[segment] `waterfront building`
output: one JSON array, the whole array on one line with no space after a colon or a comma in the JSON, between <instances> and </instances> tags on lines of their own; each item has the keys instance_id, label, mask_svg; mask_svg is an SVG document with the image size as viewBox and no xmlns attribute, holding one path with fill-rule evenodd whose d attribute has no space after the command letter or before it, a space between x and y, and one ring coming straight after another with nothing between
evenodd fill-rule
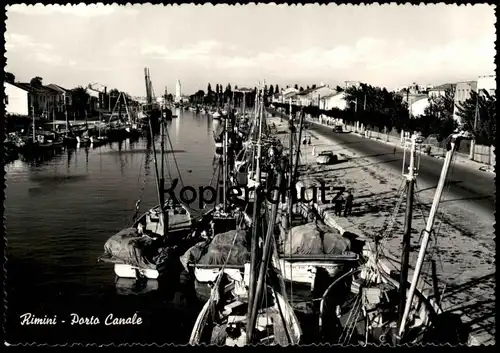
<instances>
[{"instance_id":1,"label":"waterfront building","mask_svg":"<svg viewBox=\"0 0 500 353\"><path fill-rule=\"evenodd\" d=\"M4 102L7 114L12 115L26 116L30 115L30 109L29 111L31 100L30 91L25 87L19 85L15 83L4 82Z\"/></svg>"},{"instance_id":2,"label":"waterfront building","mask_svg":"<svg viewBox=\"0 0 500 353\"><path fill-rule=\"evenodd\" d=\"M46 86L56 92L55 99L56 112L64 112L64 106L70 106L72 103L72 97L71 90L69 90L58 85L54 84L50 84Z\"/></svg>"}]
</instances>

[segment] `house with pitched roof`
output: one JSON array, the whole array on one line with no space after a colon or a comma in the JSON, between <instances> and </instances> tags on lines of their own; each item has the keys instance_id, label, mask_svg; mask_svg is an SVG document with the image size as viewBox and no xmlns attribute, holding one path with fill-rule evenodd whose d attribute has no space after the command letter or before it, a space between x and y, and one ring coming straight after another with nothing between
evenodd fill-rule
<instances>
[{"instance_id":1,"label":"house with pitched roof","mask_svg":"<svg viewBox=\"0 0 500 353\"><path fill-rule=\"evenodd\" d=\"M7 114L12 115L22 116L26 116L30 115L30 90L23 86L16 83L4 82L4 102Z\"/></svg>"},{"instance_id":2,"label":"house with pitched roof","mask_svg":"<svg viewBox=\"0 0 500 353\"><path fill-rule=\"evenodd\" d=\"M57 92L56 99L56 103L57 111L63 112L64 110L64 106L71 106L72 102L72 99L71 90L62 87L62 86L55 84L50 84L45 87L47 87Z\"/></svg>"},{"instance_id":3,"label":"house with pitched roof","mask_svg":"<svg viewBox=\"0 0 500 353\"><path fill-rule=\"evenodd\" d=\"M335 91L331 93L330 94L320 98L320 103L319 108L323 110L327 110L336 109L344 110L347 108L348 104L346 97L345 92L337 92Z\"/></svg>"}]
</instances>

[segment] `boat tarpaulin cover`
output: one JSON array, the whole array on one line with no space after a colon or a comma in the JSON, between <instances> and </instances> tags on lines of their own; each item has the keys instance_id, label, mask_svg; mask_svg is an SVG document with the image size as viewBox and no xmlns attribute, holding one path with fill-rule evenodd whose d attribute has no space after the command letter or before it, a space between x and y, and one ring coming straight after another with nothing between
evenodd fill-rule
<instances>
[{"instance_id":1,"label":"boat tarpaulin cover","mask_svg":"<svg viewBox=\"0 0 500 353\"><path fill-rule=\"evenodd\" d=\"M117 263L121 263L146 269L156 269L168 259L168 254L156 245L153 239L147 236L140 236L136 228L126 228L109 238L104 245L104 250L107 255Z\"/></svg>"},{"instance_id":2,"label":"boat tarpaulin cover","mask_svg":"<svg viewBox=\"0 0 500 353\"><path fill-rule=\"evenodd\" d=\"M350 250L351 246L350 240L344 237L337 231L325 225L316 222L313 222L302 225L293 227L289 232L284 232L283 236L282 251L285 256L298 255L318 255L322 254L335 255L340 255L344 254Z\"/></svg>"},{"instance_id":3,"label":"boat tarpaulin cover","mask_svg":"<svg viewBox=\"0 0 500 353\"><path fill-rule=\"evenodd\" d=\"M188 264L192 263L210 265L223 265L228 258L227 265L243 265L250 260L250 253L247 247L247 230L232 230L227 232L215 235L211 242L208 244L205 242L200 242L189 249L185 254L181 256L181 262L185 269L188 270Z\"/></svg>"}]
</instances>

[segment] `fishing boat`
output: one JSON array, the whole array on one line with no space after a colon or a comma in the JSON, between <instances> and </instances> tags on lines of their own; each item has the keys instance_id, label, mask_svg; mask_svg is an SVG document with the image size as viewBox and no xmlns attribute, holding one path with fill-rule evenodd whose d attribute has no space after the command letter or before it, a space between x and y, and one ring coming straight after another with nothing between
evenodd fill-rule
<instances>
[{"instance_id":1,"label":"fishing boat","mask_svg":"<svg viewBox=\"0 0 500 353\"><path fill-rule=\"evenodd\" d=\"M280 212L278 224L280 231L278 246L278 256L274 265L279 268L285 280L294 284L295 289L297 285L307 286L311 291L325 289L318 286L322 281L321 285L330 284L334 278L351 269L359 266L361 247L363 243L356 239L349 233L343 234L338 230L328 226L317 212L307 204L292 202L295 198L291 193L295 188L298 195L302 194L301 185L298 181L298 173L300 150L300 140L304 115L303 109L299 123L298 139L294 138L295 126L290 126L289 156L288 161L288 194L285 201L280 204ZM278 149L270 149L275 155L279 157Z\"/></svg>"},{"instance_id":2,"label":"fishing boat","mask_svg":"<svg viewBox=\"0 0 500 353\"><path fill-rule=\"evenodd\" d=\"M302 333L299 322L292 308L286 299L283 286L278 291L268 278L269 259L273 246L271 240L277 208L275 204L266 236L258 278L253 272L257 255L255 251L250 253L251 261L244 264L243 270L237 269L231 273L226 272L226 267L231 257L231 251L237 243L237 236L242 233L235 232L231 247L224 263L221 267L212 289L211 295L198 315L189 340L189 345L212 344L230 346L243 346L255 343L285 346L299 344L302 337ZM255 243L258 239L252 236L252 251ZM256 230L252 231L253 235L257 234ZM268 300L261 300L264 296ZM281 180L278 176L278 185ZM251 229L256 229L254 224Z\"/></svg>"},{"instance_id":3,"label":"fishing boat","mask_svg":"<svg viewBox=\"0 0 500 353\"><path fill-rule=\"evenodd\" d=\"M115 274L120 277L156 279L169 268L173 261L178 261L179 251L185 252L184 242L188 243L193 235L192 229L193 223L198 220L201 216L194 216L188 207L171 199L165 201L164 174L164 160L165 156L164 145L165 132L164 121L160 121L161 145L161 161L159 167L156 157L156 150L155 143L152 144L152 151L155 167L156 185L159 203L135 221L132 227L124 229L115 235L109 238L104 247L106 251L98 260L114 264ZM150 121L150 134L154 138L154 132L151 118ZM137 201L136 208L137 213L141 199ZM180 172L177 170L181 179Z\"/></svg>"},{"instance_id":4,"label":"fishing boat","mask_svg":"<svg viewBox=\"0 0 500 353\"><path fill-rule=\"evenodd\" d=\"M231 346L243 346L249 344L258 343L270 345L294 345L300 342L302 333L298 320L292 308L288 303L283 285L277 289L270 276L269 268L270 258L274 248L273 243L274 224L276 220L277 204L273 207L264 239L260 237L259 230L264 229L265 223L260 215L262 202L257 198L253 204L253 213L252 222L249 229L240 223L235 231L220 235L227 238L220 243L226 247L226 251L220 252L218 264L197 264L198 270L217 270L210 296L198 316L192 331L189 341L190 345L213 344ZM224 156L227 152L227 129L225 129L224 150ZM277 186L281 185L282 176L278 173L276 181ZM263 248L258 244L263 242ZM258 258L262 253L262 259ZM265 296L267 300L261 300ZM246 240L250 239L249 245ZM260 266L257 273L259 262Z\"/></svg>"},{"instance_id":5,"label":"fishing boat","mask_svg":"<svg viewBox=\"0 0 500 353\"><path fill-rule=\"evenodd\" d=\"M218 299L210 299L205 303L196 320L189 341L190 345L210 344L230 346L244 346L254 342L258 344L287 346L299 344L302 334L299 322L292 308L282 295L270 286L266 286L266 301L258 307L258 315L255 320L256 332L251 341L247 337L248 325L248 319L246 315L248 310L248 292L245 288L249 283L243 279L248 277L248 271L244 273L243 278L230 278L223 271L217 278L214 294ZM249 272L249 266L245 267Z\"/></svg>"},{"instance_id":6,"label":"fishing boat","mask_svg":"<svg viewBox=\"0 0 500 353\"><path fill-rule=\"evenodd\" d=\"M213 282L218 275L221 263L217 264L217 259L210 259L210 253L224 252L224 246L228 246L232 243L226 237L228 232L232 234L241 230L250 228L253 220L247 215L247 205L240 203L240 205L235 204L228 196L229 184L230 165L228 156L231 152L227 145L228 139L228 132L230 128L227 120L224 120L224 126L223 130L220 134L222 141L223 147L221 147L221 163L216 163L214 171L214 175L218 174L217 186L222 180L222 202L214 207L209 217L205 219L207 226L205 232L204 231L206 240L197 244L187 251L181 258L181 262L186 270L194 270L195 285L201 288L198 292L204 293L203 287ZM231 269L240 269L243 265L243 261L236 261L236 268L229 263L229 273L231 273ZM216 266L206 266L207 264Z\"/></svg>"},{"instance_id":7,"label":"fishing boat","mask_svg":"<svg viewBox=\"0 0 500 353\"><path fill-rule=\"evenodd\" d=\"M448 138L446 155L426 226L421 238L420 249L411 280L408 279L411 226L414 187L416 172L416 135L411 138L410 160L408 172L404 173L406 184L407 207L401 266L400 270L390 265L391 261L384 253L381 242L373 244L368 243L364 250L365 262L360 268L354 269L335 280L323 294L320 306L320 327L323 342L347 344L389 343L396 344L416 344L420 343L447 344L453 345L466 343L468 336L461 321L457 315L443 312L440 305L438 287L422 285L421 272L434 222L453 156L461 140L471 138L468 132L457 132ZM403 191L398 205L405 199Z\"/></svg>"},{"instance_id":8,"label":"fishing boat","mask_svg":"<svg viewBox=\"0 0 500 353\"><path fill-rule=\"evenodd\" d=\"M101 115L99 112L99 121L97 125L98 132L98 136L92 136L90 137L91 143L93 147L97 147L105 144L109 141L108 137L101 133L104 127L101 119Z\"/></svg>"},{"instance_id":9,"label":"fishing boat","mask_svg":"<svg viewBox=\"0 0 500 353\"><path fill-rule=\"evenodd\" d=\"M191 228L196 219L186 205L175 203L171 199L164 201L163 173L160 177L155 157L155 172L157 176L157 186L160 203L139 217L130 228L126 228L108 239L105 245L105 252L98 260L114 264L115 274L119 277L157 279L166 269L174 256L172 251L191 233ZM156 149L153 143L153 154L156 155ZM161 156L163 161L164 154L162 147ZM161 169L163 172L163 162L161 163ZM141 203L139 199L137 206Z\"/></svg>"},{"instance_id":10,"label":"fishing boat","mask_svg":"<svg viewBox=\"0 0 500 353\"><path fill-rule=\"evenodd\" d=\"M221 119L222 115L219 111L215 111L212 115L213 119L217 120Z\"/></svg>"},{"instance_id":11,"label":"fishing boat","mask_svg":"<svg viewBox=\"0 0 500 353\"><path fill-rule=\"evenodd\" d=\"M88 133L89 132L85 132L80 136L76 136L76 139L79 146L85 146L90 145L91 141L91 139Z\"/></svg>"}]
</instances>

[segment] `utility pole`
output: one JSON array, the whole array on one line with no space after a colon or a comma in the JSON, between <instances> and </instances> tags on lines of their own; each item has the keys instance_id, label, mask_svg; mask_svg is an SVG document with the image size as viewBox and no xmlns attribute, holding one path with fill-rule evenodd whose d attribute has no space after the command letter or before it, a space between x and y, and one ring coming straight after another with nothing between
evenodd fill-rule
<instances>
[{"instance_id":1,"label":"utility pole","mask_svg":"<svg viewBox=\"0 0 500 353\"><path fill-rule=\"evenodd\" d=\"M475 117L474 118L474 133L473 135L474 137L477 127L479 115L479 89L476 96L476 98ZM475 152L476 139L473 137L471 141L470 147L469 158L470 160L474 160Z\"/></svg>"},{"instance_id":2,"label":"utility pole","mask_svg":"<svg viewBox=\"0 0 500 353\"><path fill-rule=\"evenodd\" d=\"M411 242L412 210L414 195L414 187L416 174L415 171L416 147L416 135L413 135L411 139L410 162L407 174L403 175L406 177L406 188L407 196L406 207L405 222L402 248L401 269L399 293L400 297L400 301L398 309L398 327L400 327L404 312L406 301L406 293L408 286L408 271Z\"/></svg>"}]
</instances>

